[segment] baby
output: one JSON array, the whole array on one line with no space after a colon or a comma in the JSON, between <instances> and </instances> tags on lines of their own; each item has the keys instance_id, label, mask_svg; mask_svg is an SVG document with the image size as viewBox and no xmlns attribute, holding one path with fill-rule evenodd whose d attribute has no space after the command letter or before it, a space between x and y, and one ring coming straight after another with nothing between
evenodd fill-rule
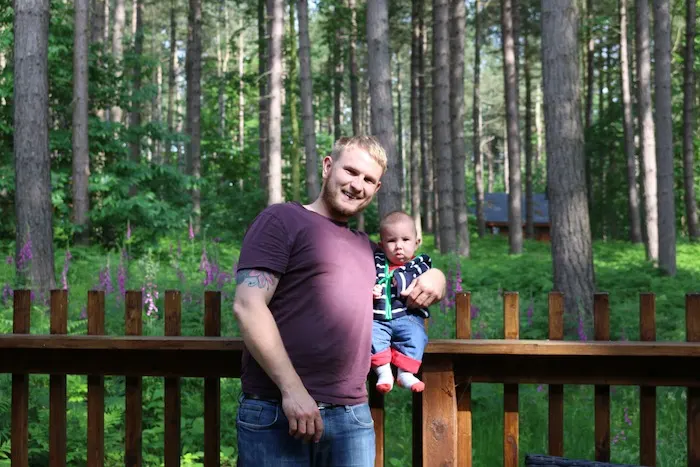
<instances>
[{"instance_id":1,"label":"baby","mask_svg":"<svg viewBox=\"0 0 700 467\"><path fill-rule=\"evenodd\" d=\"M383 251L378 251L375 255L377 279L373 289L374 311L371 364L378 377L376 388L381 393L387 393L393 388L394 380L391 368L392 362L397 368L397 384L414 392L423 392L425 385L415 375L420 367L424 349L428 339L423 320L429 317L428 309L408 309L401 294L417 277L431 268L431 258L425 254L414 256L420 242L412 216L402 211L395 211L385 216L380 223L380 246Z\"/></svg>"}]
</instances>

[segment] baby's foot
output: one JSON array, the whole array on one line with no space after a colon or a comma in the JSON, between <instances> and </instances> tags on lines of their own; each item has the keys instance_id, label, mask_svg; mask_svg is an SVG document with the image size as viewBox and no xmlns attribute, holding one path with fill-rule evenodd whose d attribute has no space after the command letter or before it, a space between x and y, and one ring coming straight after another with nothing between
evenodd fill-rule
<instances>
[{"instance_id":1,"label":"baby's foot","mask_svg":"<svg viewBox=\"0 0 700 467\"><path fill-rule=\"evenodd\" d=\"M422 392L425 388L425 384L417 378L412 373L401 370L398 370L397 382L399 386L409 389L413 392Z\"/></svg>"},{"instance_id":2,"label":"baby's foot","mask_svg":"<svg viewBox=\"0 0 700 467\"><path fill-rule=\"evenodd\" d=\"M393 375L390 364L388 363L375 368L378 378L376 385L377 391L383 394L390 392L393 387L394 380Z\"/></svg>"}]
</instances>

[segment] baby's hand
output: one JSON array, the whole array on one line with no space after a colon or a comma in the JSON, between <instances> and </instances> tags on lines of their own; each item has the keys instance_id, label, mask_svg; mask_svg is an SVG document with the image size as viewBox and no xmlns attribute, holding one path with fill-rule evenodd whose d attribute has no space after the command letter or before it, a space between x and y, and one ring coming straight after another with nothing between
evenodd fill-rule
<instances>
[{"instance_id":1,"label":"baby's hand","mask_svg":"<svg viewBox=\"0 0 700 467\"><path fill-rule=\"evenodd\" d=\"M376 284L373 288L372 292L373 296L374 299L378 299L381 298L382 294L382 286L378 284Z\"/></svg>"}]
</instances>

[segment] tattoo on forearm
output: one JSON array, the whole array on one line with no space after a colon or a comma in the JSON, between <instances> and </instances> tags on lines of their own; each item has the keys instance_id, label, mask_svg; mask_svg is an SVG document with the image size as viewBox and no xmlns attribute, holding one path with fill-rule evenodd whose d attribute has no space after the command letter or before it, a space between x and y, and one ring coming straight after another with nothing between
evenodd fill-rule
<instances>
[{"instance_id":1,"label":"tattoo on forearm","mask_svg":"<svg viewBox=\"0 0 700 467\"><path fill-rule=\"evenodd\" d=\"M275 285L276 277L270 272L252 269L244 269L237 272L236 277L236 284L245 284L249 287L255 287L268 290Z\"/></svg>"}]
</instances>

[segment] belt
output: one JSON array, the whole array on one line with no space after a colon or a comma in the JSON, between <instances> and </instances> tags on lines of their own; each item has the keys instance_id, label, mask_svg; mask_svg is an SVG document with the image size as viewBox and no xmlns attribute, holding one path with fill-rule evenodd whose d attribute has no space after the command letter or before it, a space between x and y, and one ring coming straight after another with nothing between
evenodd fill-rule
<instances>
[{"instance_id":1,"label":"belt","mask_svg":"<svg viewBox=\"0 0 700 467\"><path fill-rule=\"evenodd\" d=\"M257 394L251 393L243 393L243 396L248 399L255 400L264 401L272 403L281 404L281 397L276 397L262 396ZM328 409L340 407L345 407L341 404L335 404L316 401L317 407L320 409Z\"/></svg>"}]
</instances>

